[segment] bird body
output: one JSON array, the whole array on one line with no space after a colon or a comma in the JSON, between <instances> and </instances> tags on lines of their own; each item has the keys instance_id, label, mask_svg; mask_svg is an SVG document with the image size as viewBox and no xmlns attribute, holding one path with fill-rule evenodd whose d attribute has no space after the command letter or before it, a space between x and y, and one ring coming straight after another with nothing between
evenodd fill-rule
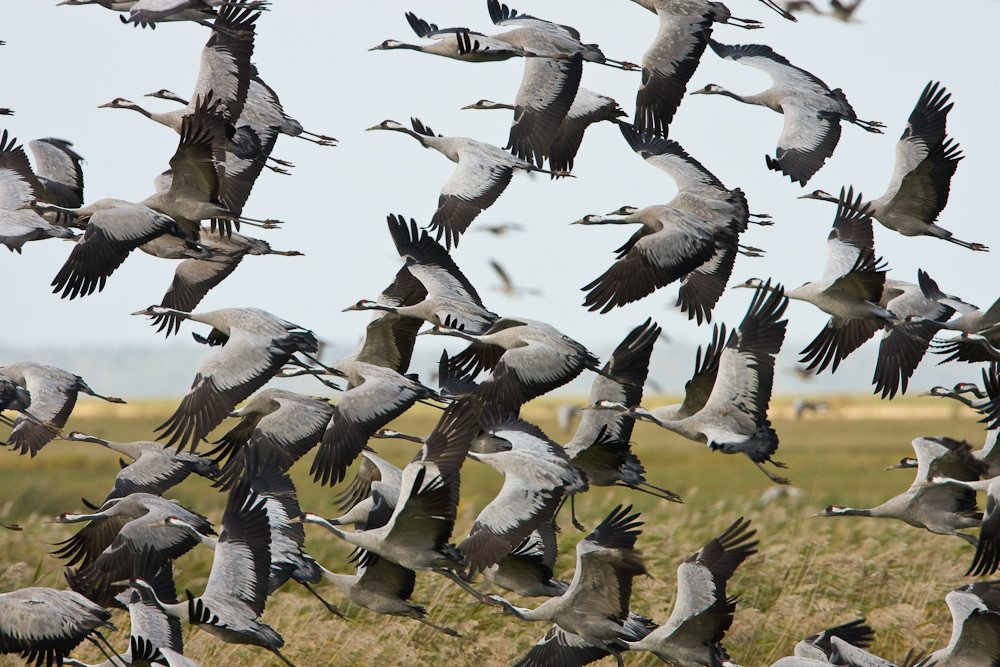
<instances>
[{"instance_id":1,"label":"bird body","mask_svg":"<svg viewBox=\"0 0 1000 667\"><path fill-rule=\"evenodd\" d=\"M93 391L81 377L56 367L26 361L0 365L0 373L14 384L27 390L31 399L31 417L21 414L14 421L12 430L8 440L21 454L28 453L33 457L49 442L57 436L58 432L66 423L76 403L77 397L81 392L112 403L125 403L121 398L104 396Z\"/></svg>"},{"instance_id":2,"label":"bird body","mask_svg":"<svg viewBox=\"0 0 1000 667\"><path fill-rule=\"evenodd\" d=\"M914 481L907 490L872 508L862 509L831 505L816 516L864 516L900 520L912 526L925 529L935 534L954 535L976 546L976 537L958 531L965 528L980 527L983 514L977 509L975 490L955 486L930 483L933 474L944 474L956 478L976 479L985 466L971 455L968 444L945 438L916 438L912 443L917 456L917 471ZM901 463L893 467L912 467Z\"/></svg>"},{"instance_id":3,"label":"bird body","mask_svg":"<svg viewBox=\"0 0 1000 667\"><path fill-rule=\"evenodd\" d=\"M297 352L312 354L318 350L318 341L312 332L257 308L231 308L195 313L190 313L157 306L152 306L134 315L170 316L208 324L214 328L208 340L223 343L220 351L206 359L199 368L191 389L173 415L156 430L163 431L160 438L169 438L168 446L178 445L179 451L189 444L192 448L224 419L235 406L265 384Z\"/></svg>"},{"instance_id":4,"label":"bird body","mask_svg":"<svg viewBox=\"0 0 1000 667\"><path fill-rule=\"evenodd\" d=\"M773 383L774 356L778 353L783 342L787 320L779 320L788 303L780 284L772 289L768 281L755 295L740 327L731 334L720 355L717 375L703 406L687 416L674 406L650 410L637 406L624 406L613 401L598 401L594 407L615 410L626 416L651 422L691 440L707 444L711 450L729 454L745 453L773 482L787 484L789 480L776 476L761 465L768 460L780 467L785 466L770 459L777 448L778 438L766 416Z\"/></svg>"},{"instance_id":5,"label":"bird body","mask_svg":"<svg viewBox=\"0 0 1000 667\"><path fill-rule=\"evenodd\" d=\"M393 304L363 300L345 310L381 310L408 318L416 318L438 326L449 320L471 333L482 333L497 319L497 315L485 308L477 291L444 248L432 239L426 231L420 231L412 218L408 225L402 216L389 215L387 219L391 235L405 266L401 269L389 290L403 302Z\"/></svg>"},{"instance_id":6,"label":"bird body","mask_svg":"<svg viewBox=\"0 0 1000 667\"><path fill-rule=\"evenodd\" d=\"M147 441L138 441L125 443L109 441L74 430L65 438L70 441L92 442L130 457L134 462L121 470L116 478L114 488L104 501L124 497L134 493L151 493L160 496L167 490L180 483L192 473L211 478L218 476L219 470L211 461L191 453L172 451L162 443Z\"/></svg>"},{"instance_id":7,"label":"bird body","mask_svg":"<svg viewBox=\"0 0 1000 667\"><path fill-rule=\"evenodd\" d=\"M962 156L959 146L946 137L946 117L954 104L948 103L950 96L938 82L928 82L908 119L906 127L896 145L894 168L886 192L881 196L865 204L872 216L884 226L905 236L933 236L975 250L988 250L983 244L966 242L954 238L952 233L936 224L937 218L947 203L951 179ZM837 200L820 189L802 197L830 201Z\"/></svg>"},{"instance_id":8,"label":"bird body","mask_svg":"<svg viewBox=\"0 0 1000 667\"><path fill-rule=\"evenodd\" d=\"M463 137L447 137L435 135L432 130L414 117L412 121L413 130L389 119L368 129L398 131L413 137L426 148L433 148L458 165L450 180L445 184L439 197L437 210L428 227L436 232L438 241L444 236L446 248L457 245L458 240L481 211L493 204L506 188L516 170L548 172L495 146Z\"/></svg>"},{"instance_id":9,"label":"bird body","mask_svg":"<svg viewBox=\"0 0 1000 667\"><path fill-rule=\"evenodd\" d=\"M481 510L468 536L459 546L472 572L481 571L496 564L520 546L536 529L552 520L564 497L585 491L588 487L585 475L570 463L567 453L550 439L536 426L515 417L492 413L481 424L483 432L473 441L468 456L492 467L504 475L504 485L494 499Z\"/></svg>"},{"instance_id":10,"label":"bird body","mask_svg":"<svg viewBox=\"0 0 1000 667\"><path fill-rule=\"evenodd\" d=\"M42 665L60 664L70 651L102 627L115 628L109 622L111 613L78 593L41 587L31 587L0 594L0 654L19 653L29 664Z\"/></svg>"},{"instance_id":11,"label":"bird body","mask_svg":"<svg viewBox=\"0 0 1000 667\"><path fill-rule=\"evenodd\" d=\"M928 655L927 664L942 667L988 667L996 664L1000 657L1000 613L995 582L978 582L962 586L948 593L945 599L952 616L952 632L948 645Z\"/></svg>"},{"instance_id":12,"label":"bird body","mask_svg":"<svg viewBox=\"0 0 1000 667\"><path fill-rule=\"evenodd\" d=\"M642 57L642 82L636 97L636 115L634 125L639 132L653 136L666 137L669 125L683 97L686 86L698 65L710 38L714 23L728 23L749 29L763 27L756 21L733 18L724 3L705 0L633 0L637 4L656 14L659 20L659 27L656 37Z\"/></svg>"},{"instance_id":13,"label":"bird body","mask_svg":"<svg viewBox=\"0 0 1000 667\"><path fill-rule=\"evenodd\" d=\"M451 359L457 372L474 378L482 369L489 369L492 375L475 390L476 395L487 404L496 406L508 412L516 413L524 403L572 380L586 368L599 372L599 360L581 344L560 332L548 323L524 318L503 317L495 321L486 332L476 335L470 334L446 322L444 326L437 325L426 333L441 335L451 335L466 339L474 344Z\"/></svg>"},{"instance_id":14,"label":"bird body","mask_svg":"<svg viewBox=\"0 0 1000 667\"><path fill-rule=\"evenodd\" d=\"M552 621L564 632L576 635L587 644L604 650L620 659L619 653L626 648L621 640L626 639L626 623L629 619L628 607L633 577L646 573L641 554L634 547L639 525L638 514L630 514L631 506L624 508L618 505L596 529L577 544L576 571L568 588L562 595L548 599L533 609L516 606L499 596L489 595L485 601L500 608L503 612L527 621Z\"/></svg>"},{"instance_id":15,"label":"bird body","mask_svg":"<svg viewBox=\"0 0 1000 667\"><path fill-rule=\"evenodd\" d=\"M668 664L678 664L705 667L717 667L727 655L720 643L732 622L737 598L727 596L726 585L741 563L756 552L757 541L749 541L756 533L741 517L719 536L709 542L680 565L677 571L678 589L673 611L666 623L654 629L639 641L627 643L631 650L648 650Z\"/></svg>"},{"instance_id":16,"label":"bird body","mask_svg":"<svg viewBox=\"0 0 1000 667\"><path fill-rule=\"evenodd\" d=\"M797 67L765 45L750 45L728 46L710 39L709 44L720 57L761 69L773 80L773 86L760 93L743 96L730 92L715 83L693 93L724 95L748 104L764 106L784 115L785 119L775 158L766 155L768 168L787 174L793 181L804 185L832 154L840 138L840 120L848 121L870 132L881 133L882 123L859 120L840 88L831 90L825 83L810 73Z\"/></svg>"}]
</instances>

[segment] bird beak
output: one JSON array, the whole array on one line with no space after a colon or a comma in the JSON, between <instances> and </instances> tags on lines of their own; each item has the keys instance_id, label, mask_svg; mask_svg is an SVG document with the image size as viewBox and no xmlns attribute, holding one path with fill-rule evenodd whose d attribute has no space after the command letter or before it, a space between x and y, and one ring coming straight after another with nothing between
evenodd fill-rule
<instances>
[{"instance_id":1,"label":"bird beak","mask_svg":"<svg viewBox=\"0 0 1000 667\"><path fill-rule=\"evenodd\" d=\"M416 335L425 335L440 334L444 333L438 325L435 325L430 328L420 332Z\"/></svg>"},{"instance_id":2,"label":"bird beak","mask_svg":"<svg viewBox=\"0 0 1000 667\"><path fill-rule=\"evenodd\" d=\"M131 313L132 316L152 315L152 314L148 308L143 310L142 310Z\"/></svg>"},{"instance_id":3,"label":"bird beak","mask_svg":"<svg viewBox=\"0 0 1000 667\"><path fill-rule=\"evenodd\" d=\"M367 127L365 131L370 131L382 129L381 126L382 125L377 125L368 128Z\"/></svg>"},{"instance_id":4,"label":"bird beak","mask_svg":"<svg viewBox=\"0 0 1000 667\"><path fill-rule=\"evenodd\" d=\"M113 102L109 102L98 106L97 108L108 108L112 107L114 103ZM59 3L62 4L66 4L64 3Z\"/></svg>"},{"instance_id":5,"label":"bird beak","mask_svg":"<svg viewBox=\"0 0 1000 667\"><path fill-rule=\"evenodd\" d=\"M584 217L576 221L570 223L571 225L582 224L586 224L586 220L589 215L588 213L588 216L584 216Z\"/></svg>"},{"instance_id":6,"label":"bird beak","mask_svg":"<svg viewBox=\"0 0 1000 667\"><path fill-rule=\"evenodd\" d=\"M285 525L300 524L305 522L305 514L290 518L285 521Z\"/></svg>"}]
</instances>

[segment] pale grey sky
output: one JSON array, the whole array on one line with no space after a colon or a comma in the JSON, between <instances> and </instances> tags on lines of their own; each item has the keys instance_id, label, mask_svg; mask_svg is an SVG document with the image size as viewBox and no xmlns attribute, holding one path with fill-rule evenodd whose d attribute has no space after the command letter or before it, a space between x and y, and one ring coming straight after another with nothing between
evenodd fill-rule
<instances>
[{"instance_id":1,"label":"pale grey sky","mask_svg":"<svg viewBox=\"0 0 1000 667\"><path fill-rule=\"evenodd\" d=\"M386 38L416 41L403 16L409 10L434 23L494 32L484 3L422 0L347 3L276 0L259 21L255 59L262 77L279 93L286 110L308 129L340 138L338 148L324 148L283 136L273 154L296 165L290 178L264 171L245 209L246 215L286 220L282 230L244 230L281 248L304 251L306 258L252 257L202 302L200 309L253 305L310 328L345 354L361 336L368 316L339 311L361 298L373 298L389 283L400 263L386 229L385 214L401 213L426 225L454 164L401 134L363 131L388 117L403 122L416 115L438 132L506 144L509 113L459 110L482 97L511 102L520 80L523 62L468 64L408 51L367 51ZM733 283L758 275L796 286L821 275L833 206L795 197L818 187L835 193L846 183L876 198L889 183L896 139L927 80L940 80L953 95L948 131L965 150L940 222L960 238L990 245L994 253L976 253L934 239L902 237L876 226L876 251L888 261L893 278L915 281L917 268L926 269L946 291L986 307L1000 294L997 266L1000 238L992 196L996 172L998 88L993 44L1000 2L972 0L960 6L928 0L865 0L855 25L809 16L792 25L753 0L730 0L732 13L765 22L766 29L750 31L717 24L713 37L727 44L764 43L846 94L860 118L885 122L886 135L873 135L846 124L834 155L803 189L764 167L781 131L781 115L711 95L685 98L671 127L671 136L730 187L742 187L754 211L773 214L775 226L750 229L743 241L767 250L765 259L738 258ZM49 135L72 140L85 163L86 198L144 199L177 146L177 134L130 111L96 108L119 95L160 111L170 104L142 95L164 87L187 97L197 76L199 54L210 31L195 24L161 24L154 32L121 25L116 13L95 6L57 7L51 0L7 0L3 7L0 103L17 111L0 123L22 142ZM668 202L676 192L671 180L633 154L611 123L591 128L576 161L575 180L517 175L500 200L478 218L453 254L494 312L544 319L604 357L629 329L652 315L672 338L690 347L710 340L711 332L673 311L675 285L605 316L583 310L580 288L605 270L632 228L567 226L586 214ZM26 245L22 256L4 252L0 264L6 290L0 349L117 345L161 350L168 344L132 312L161 300L176 263L136 252L111 276L103 292L69 302L51 294L49 284L70 251L71 244L54 240ZM658 29L655 16L628 0L539 0L512 3L520 11L574 26L612 58L638 62ZM766 74L707 53L691 81L691 90L713 82L744 94L769 86ZM614 97L631 115L640 74L586 64L583 86ZM792 303L784 358L790 363L827 319L809 304ZM544 296L512 300L493 290L490 257L505 265L518 283L544 289ZM738 325L752 293L737 289L724 295L715 319ZM859 354L857 391L867 391L876 346L871 342ZM479 225L519 221L527 231L500 238L474 231ZM420 338L421 352L434 358L441 339ZM666 389L680 390L684 378L657 378ZM979 372L962 365L954 379L975 379ZM193 347L186 325L174 346ZM843 385L823 377L809 391Z\"/></svg>"}]
</instances>

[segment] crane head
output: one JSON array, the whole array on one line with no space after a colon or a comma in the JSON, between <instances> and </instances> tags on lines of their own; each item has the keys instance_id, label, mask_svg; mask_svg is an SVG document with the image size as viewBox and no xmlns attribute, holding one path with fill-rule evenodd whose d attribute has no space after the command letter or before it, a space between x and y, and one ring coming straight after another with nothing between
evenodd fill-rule
<instances>
[{"instance_id":1,"label":"crane head","mask_svg":"<svg viewBox=\"0 0 1000 667\"><path fill-rule=\"evenodd\" d=\"M369 49L369 51L408 48L414 48L413 46L397 40L388 39Z\"/></svg>"},{"instance_id":2,"label":"crane head","mask_svg":"<svg viewBox=\"0 0 1000 667\"><path fill-rule=\"evenodd\" d=\"M118 97L107 103L98 106L98 108L137 108L136 104L124 98Z\"/></svg>"},{"instance_id":3,"label":"crane head","mask_svg":"<svg viewBox=\"0 0 1000 667\"><path fill-rule=\"evenodd\" d=\"M759 278L751 278L740 284L733 286L733 288L749 288L758 289L764 287L764 282Z\"/></svg>"},{"instance_id":4,"label":"crane head","mask_svg":"<svg viewBox=\"0 0 1000 667\"><path fill-rule=\"evenodd\" d=\"M503 109L513 109L513 105L505 104L485 99L482 99L474 103L460 108L463 110L480 110Z\"/></svg>"},{"instance_id":5,"label":"crane head","mask_svg":"<svg viewBox=\"0 0 1000 667\"><path fill-rule=\"evenodd\" d=\"M393 120L387 119L376 125L366 129L366 131L381 130L387 130L406 131L408 128Z\"/></svg>"},{"instance_id":6,"label":"crane head","mask_svg":"<svg viewBox=\"0 0 1000 667\"><path fill-rule=\"evenodd\" d=\"M620 215L624 216L633 214L640 209L634 206L625 205L616 210L609 213L606 215Z\"/></svg>"},{"instance_id":7,"label":"crane head","mask_svg":"<svg viewBox=\"0 0 1000 667\"><path fill-rule=\"evenodd\" d=\"M823 190L818 189L807 194L799 196L798 199L812 199L824 201L837 202L838 198L830 194Z\"/></svg>"},{"instance_id":8,"label":"crane head","mask_svg":"<svg viewBox=\"0 0 1000 667\"><path fill-rule=\"evenodd\" d=\"M726 92L724 88L714 83L710 83L703 88L691 92L691 94L721 94Z\"/></svg>"},{"instance_id":9,"label":"crane head","mask_svg":"<svg viewBox=\"0 0 1000 667\"><path fill-rule=\"evenodd\" d=\"M378 304L374 301L366 299L362 299L354 304L342 310L342 312L357 311L374 309Z\"/></svg>"}]
</instances>

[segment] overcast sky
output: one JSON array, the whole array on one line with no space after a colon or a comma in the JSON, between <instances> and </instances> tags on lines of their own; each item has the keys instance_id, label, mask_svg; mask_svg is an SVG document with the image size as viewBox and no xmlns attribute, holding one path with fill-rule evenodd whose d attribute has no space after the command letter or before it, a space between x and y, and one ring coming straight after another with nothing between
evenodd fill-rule
<instances>
[{"instance_id":1,"label":"overcast sky","mask_svg":"<svg viewBox=\"0 0 1000 667\"><path fill-rule=\"evenodd\" d=\"M387 213L400 213L426 225L454 164L399 133L363 131L382 120L420 118L437 132L505 145L510 112L463 111L459 108L482 98L512 102L522 74L522 61L470 64L408 51L367 51L387 38L418 42L403 17L407 10L440 25L494 32L484 3L422 0L343 3L275 0L259 21L254 62L290 113L308 129L341 139L334 149L283 136L272 154L295 164L292 177L263 172L245 209L245 215L285 220L279 230L243 229L281 249L300 249L306 257L251 257L201 303L200 310L254 305L311 329L346 354L362 335L368 315L339 311L361 298L375 298L401 265L384 223ZM939 79L953 96L947 131L965 150L940 222L959 238L991 245L994 253L977 253L931 238L905 238L876 225L876 252L888 261L892 277L915 282L917 268L925 268L944 290L986 307L1000 294L996 256L1000 247L994 192L998 155L995 32L1000 2L973 0L959 6L928 0L866 0L854 25L807 15L794 25L752 0L730 0L732 13L765 22L766 29L750 31L717 24L713 37L727 44L764 43L846 94L860 118L886 123L886 135L873 135L846 123L836 153L804 189L765 167L764 153L773 153L783 118L772 111L716 96L685 97L670 129L671 136L726 184L746 191L752 211L773 214L775 226L751 229L742 240L767 251L765 259L738 258L732 285L756 275L794 286L821 276L834 206L795 197L818 187L834 193L847 183L876 198L889 183L896 139L926 82ZM162 87L189 96L208 29L192 23L160 24L155 31L123 26L115 13L97 6L56 6L51 0L5 0L0 35L4 72L0 104L17 112L0 123L22 142L49 136L69 139L85 159L86 199L113 198L140 201L152 193L152 179L165 168L177 144L177 134L131 111L96 108L119 95L160 111L171 103L142 96ZM577 158L574 180L517 174L497 204L480 215L453 254L491 310L545 320L604 356L629 329L652 315L673 339L693 346L712 336L673 309L676 285L607 315L586 312L580 287L603 272L633 228L568 226L586 214L668 202L676 192L672 180L634 155L612 124L592 127ZM135 251L110 278L103 292L68 302L51 293L49 284L72 248L66 241L28 243L21 256L4 251L0 264L6 290L0 346L11 350L101 345L150 346L151 355L166 344L144 320L128 314L161 300L177 264ZM658 30L655 16L628 0L538 0L513 5L518 10L579 28L585 42L597 42L608 57L638 62ZM770 85L765 74L706 52L689 89L713 82L740 93L755 93ZM582 86L614 97L631 116L640 75L587 63ZM790 361L827 319L810 304L792 303L785 356ZM502 262L517 283L544 290L544 296L512 300L495 291L489 258ZM724 295L715 319L737 325L753 293L737 289ZM475 231L478 226L519 221L526 231L501 238ZM869 374L874 366L875 344L860 351ZM420 338L417 345L439 350L440 339ZM976 379L970 368L960 367L956 379ZM192 345L186 325L177 345ZM659 382L679 390L683 380Z\"/></svg>"}]
</instances>

